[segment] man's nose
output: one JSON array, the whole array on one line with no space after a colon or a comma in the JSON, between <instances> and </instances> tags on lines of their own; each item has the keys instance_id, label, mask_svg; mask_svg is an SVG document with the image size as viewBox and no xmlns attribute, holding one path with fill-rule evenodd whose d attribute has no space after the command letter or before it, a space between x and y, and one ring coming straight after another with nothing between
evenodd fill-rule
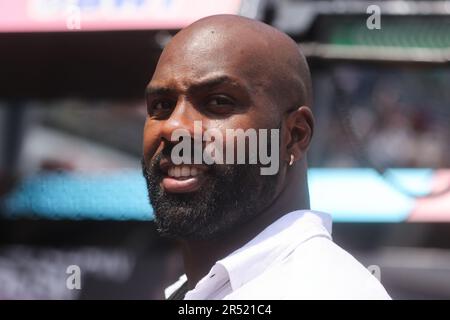
<instances>
[{"instance_id":1,"label":"man's nose","mask_svg":"<svg viewBox=\"0 0 450 320\"><path fill-rule=\"evenodd\" d=\"M161 136L167 140L172 142L176 142L180 139L175 138L174 131L179 131L179 133L187 134L194 138L194 123L201 120L200 114L190 102L185 99L181 99L177 104L168 119L164 121L164 123L161 129Z\"/></svg>"}]
</instances>

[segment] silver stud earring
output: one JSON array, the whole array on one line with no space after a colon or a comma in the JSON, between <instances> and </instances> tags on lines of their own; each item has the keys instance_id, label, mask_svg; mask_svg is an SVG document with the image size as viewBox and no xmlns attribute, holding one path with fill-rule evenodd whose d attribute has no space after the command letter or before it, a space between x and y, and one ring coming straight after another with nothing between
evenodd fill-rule
<instances>
[{"instance_id":1,"label":"silver stud earring","mask_svg":"<svg viewBox=\"0 0 450 320\"><path fill-rule=\"evenodd\" d=\"M292 166L294 162L294 155L292 154L291 153L290 158L289 166Z\"/></svg>"}]
</instances>

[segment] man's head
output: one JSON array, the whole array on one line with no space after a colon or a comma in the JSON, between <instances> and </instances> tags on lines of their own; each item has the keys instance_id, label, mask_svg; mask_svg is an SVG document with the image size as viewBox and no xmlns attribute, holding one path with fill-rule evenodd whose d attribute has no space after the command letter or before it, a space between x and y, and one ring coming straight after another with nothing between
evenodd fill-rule
<instances>
[{"instance_id":1,"label":"man's head","mask_svg":"<svg viewBox=\"0 0 450 320\"><path fill-rule=\"evenodd\" d=\"M275 202L293 179L292 175L306 170L305 154L311 139L313 128L313 119L311 111L311 82L307 64L294 41L283 33L263 23L242 17L229 15L219 15L201 19L179 32L164 49L147 89L147 101L148 115L144 130L143 170L148 186L150 199L160 231L164 234L180 238L203 239L214 238L254 218ZM279 137L276 141L280 165L276 175L260 175L261 164L204 164L175 166L171 158L171 151L179 142L173 140L173 131L182 129L195 136L195 123L201 123L201 133L213 129L222 133L226 144L227 130L234 129L279 129ZM199 148L206 148L209 142L204 142ZM290 168L291 160L298 162Z\"/></svg>"}]
</instances>

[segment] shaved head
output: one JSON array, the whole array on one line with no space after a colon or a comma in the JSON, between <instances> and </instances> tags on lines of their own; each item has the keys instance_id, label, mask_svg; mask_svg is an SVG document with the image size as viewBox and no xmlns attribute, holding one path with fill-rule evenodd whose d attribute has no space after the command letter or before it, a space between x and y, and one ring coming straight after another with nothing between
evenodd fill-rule
<instances>
[{"instance_id":1,"label":"shaved head","mask_svg":"<svg viewBox=\"0 0 450 320\"><path fill-rule=\"evenodd\" d=\"M242 76L250 80L255 89L268 96L276 107L283 111L302 105L311 106L312 101L310 72L305 58L296 43L290 37L276 29L264 23L241 16L231 15L216 15L200 19L178 33L167 46L161 56L159 64L167 65L172 69L177 66L182 70L190 70L194 64L198 70L199 65L208 70L211 64L217 67L228 65L238 65ZM186 56L194 58L184 60Z\"/></svg>"}]
</instances>

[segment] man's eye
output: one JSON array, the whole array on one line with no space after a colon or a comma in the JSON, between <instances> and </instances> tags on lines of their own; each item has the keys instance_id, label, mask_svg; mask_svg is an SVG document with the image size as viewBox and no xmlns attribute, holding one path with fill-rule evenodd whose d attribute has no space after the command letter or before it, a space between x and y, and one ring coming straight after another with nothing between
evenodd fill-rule
<instances>
[{"instance_id":1,"label":"man's eye","mask_svg":"<svg viewBox=\"0 0 450 320\"><path fill-rule=\"evenodd\" d=\"M170 101L156 101L154 104L153 109L158 111L171 109L173 107L173 103Z\"/></svg>"},{"instance_id":2,"label":"man's eye","mask_svg":"<svg viewBox=\"0 0 450 320\"><path fill-rule=\"evenodd\" d=\"M214 97L209 100L208 105L214 106L227 105L233 105L233 101L229 98L225 97L218 96L220 97Z\"/></svg>"},{"instance_id":3,"label":"man's eye","mask_svg":"<svg viewBox=\"0 0 450 320\"><path fill-rule=\"evenodd\" d=\"M208 111L214 114L221 114L223 115L232 113L234 109L235 103L232 99L227 97L221 96L215 96L210 98L207 102L206 107Z\"/></svg>"},{"instance_id":4,"label":"man's eye","mask_svg":"<svg viewBox=\"0 0 450 320\"><path fill-rule=\"evenodd\" d=\"M173 101L169 100L157 100L149 104L148 109L148 114L151 116L159 115L164 114L169 112L173 109L175 104Z\"/></svg>"}]
</instances>

